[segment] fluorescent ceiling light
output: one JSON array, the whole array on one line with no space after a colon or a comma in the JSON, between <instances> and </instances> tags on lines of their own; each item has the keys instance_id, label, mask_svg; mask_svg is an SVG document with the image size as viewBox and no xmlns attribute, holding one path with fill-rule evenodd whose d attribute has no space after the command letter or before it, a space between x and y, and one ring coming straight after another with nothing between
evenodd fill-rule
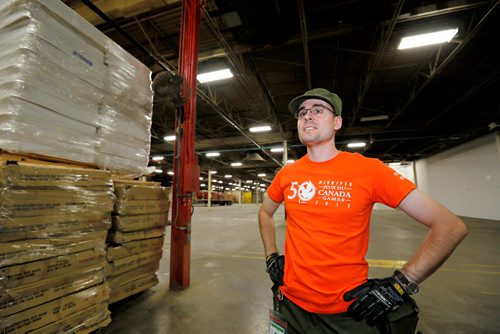
<instances>
[{"instance_id":1,"label":"fluorescent ceiling light","mask_svg":"<svg viewBox=\"0 0 500 334\"><path fill-rule=\"evenodd\" d=\"M162 156L153 156L152 159L154 161L161 161L165 158Z\"/></svg>"},{"instance_id":2,"label":"fluorescent ceiling light","mask_svg":"<svg viewBox=\"0 0 500 334\"><path fill-rule=\"evenodd\" d=\"M211 82L214 81L230 78L234 77L233 76L232 72L228 69L224 69L222 70L218 70L216 71L199 74L197 76L197 80L201 83Z\"/></svg>"},{"instance_id":3,"label":"fluorescent ceiling light","mask_svg":"<svg viewBox=\"0 0 500 334\"><path fill-rule=\"evenodd\" d=\"M206 152L206 157L216 157L220 156L220 153L218 152L208 152L207 154Z\"/></svg>"},{"instance_id":4,"label":"fluorescent ceiling light","mask_svg":"<svg viewBox=\"0 0 500 334\"><path fill-rule=\"evenodd\" d=\"M246 180L246 183L252 183L254 181L250 180Z\"/></svg>"},{"instance_id":5,"label":"fluorescent ceiling light","mask_svg":"<svg viewBox=\"0 0 500 334\"><path fill-rule=\"evenodd\" d=\"M411 36L409 36L402 38L400 43L397 49L406 49L436 44L448 42L455 36L458 31L458 27L453 29L450 29L429 33Z\"/></svg>"},{"instance_id":6,"label":"fluorescent ceiling light","mask_svg":"<svg viewBox=\"0 0 500 334\"><path fill-rule=\"evenodd\" d=\"M229 174L228 174L223 176L226 178L230 178L233 176Z\"/></svg>"},{"instance_id":7,"label":"fluorescent ceiling light","mask_svg":"<svg viewBox=\"0 0 500 334\"><path fill-rule=\"evenodd\" d=\"M223 182L224 181L221 180L217 181L218 183L222 184Z\"/></svg>"},{"instance_id":8,"label":"fluorescent ceiling light","mask_svg":"<svg viewBox=\"0 0 500 334\"><path fill-rule=\"evenodd\" d=\"M168 135L162 138L166 141L174 141L176 140L176 136L174 135Z\"/></svg>"},{"instance_id":9,"label":"fluorescent ceiling light","mask_svg":"<svg viewBox=\"0 0 500 334\"><path fill-rule=\"evenodd\" d=\"M214 170L210 171L210 174L215 174L218 172L216 171L212 171Z\"/></svg>"},{"instance_id":10,"label":"fluorescent ceiling light","mask_svg":"<svg viewBox=\"0 0 500 334\"><path fill-rule=\"evenodd\" d=\"M235 162L231 163L232 168L233 167L237 167L242 166L242 163L240 162Z\"/></svg>"},{"instance_id":11,"label":"fluorescent ceiling light","mask_svg":"<svg viewBox=\"0 0 500 334\"><path fill-rule=\"evenodd\" d=\"M174 175L174 172L172 171L168 171L167 174L170 175Z\"/></svg>"},{"instance_id":12,"label":"fluorescent ceiling light","mask_svg":"<svg viewBox=\"0 0 500 334\"><path fill-rule=\"evenodd\" d=\"M258 176L260 177L264 177L267 175L264 173L259 173Z\"/></svg>"},{"instance_id":13,"label":"fluorescent ceiling light","mask_svg":"<svg viewBox=\"0 0 500 334\"><path fill-rule=\"evenodd\" d=\"M371 116L361 117L360 121L362 122L377 121L381 120L385 120L389 119L389 116L387 115L378 115L376 116Z\"/></svg>"},{"instance_id":14,"label":"fluorescent ceiling light","mask_svg":"<svg viewBox=\"0 0 500 334\"><path fill-rule=\"evenodd\" d=\"M352 148L359 148L367 146L365 142L351 142L353 143L349 143L348 142L347 147Z\"/></svg>"},{"instance_id":15,"label":"fluorescent ceiling light","mask_svg":"<svg viewBox=\"0 0 500 334\"><path fill-rule=\"evenodd\" d=\"M255 133L260 132L264 132L271 131L271 127L268 125L264 125L266 126L261 126L251 127L249 130L250 132Z\"/></svg>"},{"instance_id":16,"label":"fluorescent ceiling light","mask_svg":"<svg viewBox=\"0 0 500 334\"><path fill-rule=\"evenodd\" d=\"M389 163L389 166L400 166L401 164L401 162L393 162Z\"/></svg>"},{"instance_id":17,"label":"fluorescent ceiling light","mask_svg":"<svg viewBox=\"0 0 500 334\"><path fill-rule=\"evenodd\" d=\"M207 185L203 183L202 184L201 182L200 187L205 187Z\"/></svg>"},{"instance_id":18,"label":"fluorescent ceiling light","mask_svg":"<svg viewBox=\"0 0 500 334\"><path fill-rule=\"evenodd\" d=\"M199 179L200 181L203 180L203 177L200 176Z\"/></svg>"},{"instance_id":19,"label":"fluorescent ceiling light","mask_svg":"<svg viewBox=\"0 0 500 334\"><path fill-rule=\"evenodd\" d=\"M163 173L163 170L161 169L155 169L154 172L157 173Z\"/></svg>"},{"instance_id":20,"label":"fluorescent ceiling light","mask_svg":"<svg viewBox=\"0 0 500 334\"><path fill-rule=\"evenodd\" d=\"M283 152L284 150L284 148L282 147L277 147L273 148L269 151L274 152Z\"/></svg>"},{"instance_id":21,"label":"fluorescent ceiling light","mask_svg":"<svg viewBox=\"0 0 500 334\"><path fill-rule=\"evenodd\" d=\"M295 160L291 159L290 159L285 162L288 164L290 164L295 162Z\"/></svg>"}]
</instances>

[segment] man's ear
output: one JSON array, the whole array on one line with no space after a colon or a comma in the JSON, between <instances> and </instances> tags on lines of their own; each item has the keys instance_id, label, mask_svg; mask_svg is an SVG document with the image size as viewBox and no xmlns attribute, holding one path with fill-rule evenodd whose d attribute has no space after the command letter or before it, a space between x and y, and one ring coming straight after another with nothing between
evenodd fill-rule
<instances>
[{"instance_id":1,"label":"man's ear","mask_svg":"<svg viewBox=\"0 0 500 334\"><path fill-rule=\"evenodd\" d=\"M337 132L340 128L341 130L342 124L342 117L340 116L336 116L334 119L334 128Z\"/></svg>"}]
</instances>

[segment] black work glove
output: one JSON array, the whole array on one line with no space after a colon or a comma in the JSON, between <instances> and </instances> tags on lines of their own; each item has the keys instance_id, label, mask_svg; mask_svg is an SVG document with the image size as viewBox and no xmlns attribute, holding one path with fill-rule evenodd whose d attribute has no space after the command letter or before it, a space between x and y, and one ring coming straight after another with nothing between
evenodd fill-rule
<instances>
[{"instance_id":1,"label":"black work glove","mask_svg":"<svg viewBox=\"0 0 500 334\"><path fill-rule=\"evenodd\" d=\"M274 284L279 286L283 285L284 267L285 259L284 255L280 255L276 252L271 254L266 257L266 272L268 272L270 277Z\"/></svg>"},{"instance_id":2,"label":"black work glove","mask_svg":"<svg viewBox=\"0 0 500 334\"><path fill-rule=\"evenodd\" d=\"M368 325L373 326L380 322L384 316L393 310L399 305L411 299L400 284L392 277L381 279L370 279L365 283L349 291L344 294L344 300L349 301L356 299L348 308L347 314L358 321L366 318Z\"/></svg>"}]
</instances>

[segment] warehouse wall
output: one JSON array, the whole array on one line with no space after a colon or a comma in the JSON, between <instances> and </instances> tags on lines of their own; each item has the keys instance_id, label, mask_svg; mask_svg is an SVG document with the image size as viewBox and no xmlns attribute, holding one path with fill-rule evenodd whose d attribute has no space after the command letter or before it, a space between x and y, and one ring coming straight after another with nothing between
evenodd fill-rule
<instances>
[{"instance_id":1,"label":"warehouse wall","mask_svg":"<svg viewBox=\"0 0 500 334\"><path fill-rule=\"evenodd\" d=\"M500 133L496 133L475 140L429 158L420 160L415 163L416 181L419 189L431 195L446 206L457 215L478 218L500 220Z\"/></svg>"}]
</instances>

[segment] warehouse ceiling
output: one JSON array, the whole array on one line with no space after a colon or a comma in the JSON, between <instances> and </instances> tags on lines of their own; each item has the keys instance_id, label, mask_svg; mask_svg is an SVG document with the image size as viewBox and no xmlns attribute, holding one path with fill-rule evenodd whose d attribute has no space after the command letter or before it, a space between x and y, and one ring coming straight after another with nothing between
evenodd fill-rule
<instances>
[{"instance_id":1,"label":"warehouse ceiling","mask_svg":"<svg viewBox=\"0 0 500 334\"><path fill-rule=\"evenodd\" d=\"M343 126L336 139L339 149L357 152L389 162L411 162L440 152L497 130L500 123L500 74L499 1L452 1L296 0L208 0L204 5L200 30L198 73L227 68L234 74L234 78L198 85L197 98L196 147L203 177L212 169L221 177L226 174L244 180L257 179L257 174L264 173L269 181L282 164L284 153L271 153L270 148L287 146L287 159L298 159L307 152L296 134L296 121L287 109L288 101L311 88L323 87L336 92L343 100ZM181 0L102 0L98 1L66 0L67 4L152 69L154 77L166 68L176 68L178 59ZM150 163L166 171L172 170L173 143L163 140L164 136L173 134L175 109L169 105L155 101L153 120L151 154L165 156L163 161ZM458 32L450 43L405 50L396 49L402 37L447 28L458 28ZM269 124L273 129L266 133L250 133L249 127ZM359 149L348 148L347 143L363 140L367 145ZM205 153L214 151L221 152L219 157L206 158ZM90 8L96 7L105 14L106 21ZM168 184L169 174L156 175ZM242 162L242 167L231 167L232 162Z\"/></svg>"}]
</instances>

